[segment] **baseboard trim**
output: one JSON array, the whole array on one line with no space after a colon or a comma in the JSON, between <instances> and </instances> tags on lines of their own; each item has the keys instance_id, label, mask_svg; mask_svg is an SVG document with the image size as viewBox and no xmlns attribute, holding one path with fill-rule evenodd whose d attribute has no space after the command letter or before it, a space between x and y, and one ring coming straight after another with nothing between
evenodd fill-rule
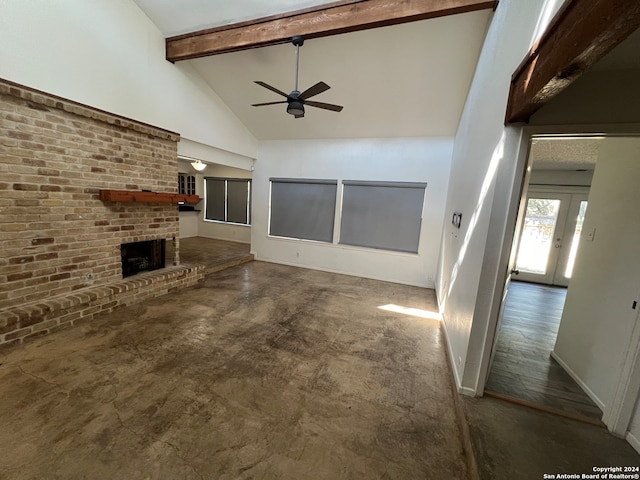
<instances>
[{"instance_id":1,"label":"baseboard trim","mask_svg":"<svg viewBox=\"0 0 640 480\"><path fill-rule=\"evenodd\" d=\"M458 372L455 366L455 360L453 357L453 351L451 347L450 340L447 332L446 321L443 315L441 322L441 330L444 336L446 352L450 367L453 375L453 379L455 383L455 388L458 393L460 393L471 396L475 396L475 392L470 394L465 392L464 390L469 390L462 387L461 380Z\"/></svg>"},{"instance_id":2,"label":"baseboard trim","mask_svg":"<svg viewBox=\"0 0 640 480\"><path fill-rule=\"evenodd\" d=\"M640 454L640 440L637 439L631 432L627 432L625 438L630 445Z\"/></svg>"},{"instance_id":3,"label":"baseboard trim","mask_svg":"<svg viewBox=\"0 0 640 480\"><path fill-rule=\"evenodd\" d=\"M459 392L465 396L476 397L476 390L473 389L468 387L459 387Z\"/></svg>"},{"instance_id":4,"label":"baseboard trim","mask_svg":"<svg viewBox=\"0 0 640 480\"><path fill-rule=\"evenodd\" d=\"M469 423L466 417L462 398L460 396L462 388L459 386L456 374L452 364L450 352L451 351L448 338L446 332L446 327L443 321L440 322L440 330L445 339L445 347L447 362L451 372L450 379L451 390L453 398L454 409L458 422L462 438L462 444L468 470L467 478L470 480L480 480L479 471L469 427Z\"/></svg>"},{"instance_id":5,"label":"baseboard trim","mask_svg":"<svg viewBox=\"0 0 640 480\"><path fill-rule=\"evenodd\" d=\"M403 281L396 279L385 278L372 275L366 275L359 273L354 273L316 266L283 261L260 257L254 252L250 252L254 254L255 260L270 263L301 268L349 276L364 278L403 285L418 287L433 290L434 288L427 283L411 282Z\"/></svg>"},{"instance_id":6,"label":"baseboard trim","mask_svg":"<svg viewBox=\"0 0 640 480\"><path fill-rule=\"evenodd\" d=\"M598 407L601 411L605 412L605 405L598 397L570 367L557 355L555 351L551 351L551 356L571 377L591 399Z\"/></svg>"}]
</instances>

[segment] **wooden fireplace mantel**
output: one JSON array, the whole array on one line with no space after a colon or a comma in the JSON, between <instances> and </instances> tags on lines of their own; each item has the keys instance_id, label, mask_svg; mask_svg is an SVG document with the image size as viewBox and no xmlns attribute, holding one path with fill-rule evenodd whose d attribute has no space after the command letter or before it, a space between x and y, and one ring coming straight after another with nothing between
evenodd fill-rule
<instances>
[{"instance_id":1,"label":"wooden fireplace mantel","mask_svg":"<svg viewBox=\"0 0 640 480\"><path fill-rule=\"evenodd\" d=\"M122 190L99 190L99 199L103 201L122 202L135 202L158 203L169 203L178 204L182 202L186 204L197 204L201 198L197 195L192 195L173 193L164 193L144 191Z\"/></svg>"}]
</instances>

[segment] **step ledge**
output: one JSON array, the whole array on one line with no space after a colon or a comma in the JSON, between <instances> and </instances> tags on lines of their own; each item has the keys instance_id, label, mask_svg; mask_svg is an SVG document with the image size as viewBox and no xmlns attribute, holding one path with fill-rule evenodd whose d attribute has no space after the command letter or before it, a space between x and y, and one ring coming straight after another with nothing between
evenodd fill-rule
<instances>
[{"instance_id":1,"label":"step ledge","mask_svg":"<svg viewBox=\"0 0 640 480\"><path fill-rule=\"evenodd\" d=\"M71 292L21 305L0 310L0 345L20 343L27 338L46 334L68 322L70 327L77 320L95 316L98 313L109 312L116 308L137 303L145 299L162 295L203 281L205 274L205 264L191 264L166 267L162 269L142 273L105 285L91 286ZM166 284L166 289L155 292L147 288L159 283ZM89 311L78 311L79 308L89 308ZM145 298L136 298L137 294ZM183 279L185 284L181 285Z\"/></svg>"}]
</instances>

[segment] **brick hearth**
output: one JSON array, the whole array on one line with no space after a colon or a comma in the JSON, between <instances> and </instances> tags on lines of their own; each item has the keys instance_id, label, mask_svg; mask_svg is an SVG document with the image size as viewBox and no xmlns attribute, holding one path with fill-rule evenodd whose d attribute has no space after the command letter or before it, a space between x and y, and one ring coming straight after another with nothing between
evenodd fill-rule
<instances>
[{"instance_id":1,"label":"brick hearth","mask_svg":"<svg viewBox=\"0 0 640 480\"><path fill-rule=\"evenodd\" d=\"M115 308L197 283L204 278L203 268L179 266L179 227L178 206L170 204L109 202L100 200L99 189L112 189L177 193L177 134L0 80L0 241L2 245L0 260L0 344L16 343L70 326L78 321ZM120 244L161 238L167 239L167 268L122 279Z\"/></svg>"}]
</instances>

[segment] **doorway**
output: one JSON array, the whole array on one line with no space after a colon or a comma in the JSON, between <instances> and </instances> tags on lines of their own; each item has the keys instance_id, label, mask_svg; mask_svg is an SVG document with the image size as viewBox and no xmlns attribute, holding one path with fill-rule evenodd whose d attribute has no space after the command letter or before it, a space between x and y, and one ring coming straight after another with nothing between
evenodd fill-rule
<instances>
[{"instance_id":1,"label":"doorway","mask_svg":"<svg viewBox=\"0 0 640 480\"><path fill-rule=\"evenodd\" d=\"M510 286L505 303L501 328L499 333L493 362L485 388L485 394L502 398L599 425L603 413L598 407L554 359L550 354L554 348L566 295L566 288L526 282L514 281Z\"/></svg>"},{"instance_id":2,"label":"doorway","mask_svg":"<svg viewBox=\"0 0 640 480\"><path fill-rule=\"evenodd\" d=\"M572 193L565 188L559 187L556 192L532 187L526 199L527 203L516 259L517 280L567 287L572 274L588 203L588 191Z\"/></svg>"},{"instance_id":3,"label":"doorway","mask_svg":"<svg viewBox=\"0 0 640 480\"><path fill-rule=\"evenodd\" d=\"M568 286L572 277L575 260L583 234L582 228L588 207L588 195L596 159L597 143L592 144L593 159L589 160L583 149L566 148L576 142L594 140L590 139L534 137L531 141L529 155L530 172L524 190L517 240L514 244L515 266L505 295L489 374L485 387L485 393L575 418L599 424L603 413L573 379L551 356L560 324ZM580 158L572 158L565 153L580 150Z\"/></svg>"}]
</instances>

